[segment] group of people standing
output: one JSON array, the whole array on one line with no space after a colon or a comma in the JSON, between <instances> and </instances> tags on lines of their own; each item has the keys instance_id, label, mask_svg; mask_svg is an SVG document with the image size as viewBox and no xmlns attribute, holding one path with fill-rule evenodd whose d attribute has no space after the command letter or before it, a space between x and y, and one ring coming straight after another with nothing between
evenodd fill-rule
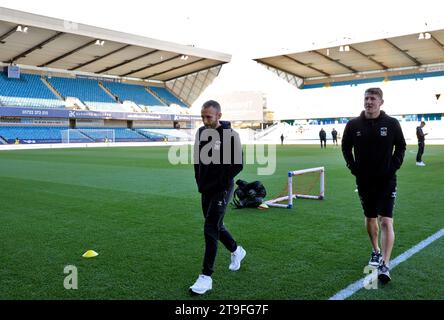
<instances>
[{"instance_id":1,"label":"group of people standing","mask_svg":"<svg viewBox=\"0 0 444 320\"><path fill-rule=\"evenodd\" d=\"M323 127L319 133L319 137L321 142L321 148L326 148L327 139L327 135ZM337 129L333 129L331 133L332 137L333 144L336 146L338 146L338 132L335 130ZM281 145L285 144L284 143L284 140L285 138L283 133L280 138L281 140Z\"/></svg>"},{"instance_id":2,"label":"group of people standing","mask_svg":"<svg viewBox=\"0 0 444 320\"><path fill-rule=\"evenodd\" d=\"M326 131L322 128L320 132L319 131L319 136L321 144L321 149L324 148L326 148L327 140L327 135ZM338 146L338 133L334 127L331 133L333 144L333 145Z\"/></svg>"}]
</instances>

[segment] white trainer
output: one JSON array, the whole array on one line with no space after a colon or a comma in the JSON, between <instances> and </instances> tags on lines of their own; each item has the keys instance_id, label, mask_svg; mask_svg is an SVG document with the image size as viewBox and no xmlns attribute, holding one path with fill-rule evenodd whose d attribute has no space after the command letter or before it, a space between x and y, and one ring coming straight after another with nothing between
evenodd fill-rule
<instances>
[{"instance_id":1,"label":"white trainer","mask_svg":"<svg viewBox=\"0 0 444 320\"><path fill-rule=\"evenodd\" d=\"M240 246L238 246L237 250L233 253L231 255L231 263L229 266L229 270L233 271L237 271L240 269L241 265L241 261L245 258L246 254L246 250L244 249Z\"/></svg>"},{"instance_id":2,"label":"white trainer","mask_svg":"<svg viewBox=\"0 0 444 320\"><path fill-rule=\"evenodd\" d=\"M423 162L416 162L416 165L419 166L423 167L427 165Z\"/></svg>"},{"instance_id":3,"label":"white trainer","mask_svg":"<svg viewBox=\"0 0 444 320\"><path fill-rule=\"evenodd\" d=\"M206 293L207 291L212 290L212 278L208 276L203 275L199 275L199 276L195 283L190 288L190 292L196 294L202 295Z\"/></svg>"}]
</instances>

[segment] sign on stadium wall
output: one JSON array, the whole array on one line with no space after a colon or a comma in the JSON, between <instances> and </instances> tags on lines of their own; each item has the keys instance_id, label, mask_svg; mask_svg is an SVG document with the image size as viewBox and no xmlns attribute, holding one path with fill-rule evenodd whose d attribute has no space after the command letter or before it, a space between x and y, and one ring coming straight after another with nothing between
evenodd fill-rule
<instances>
[{"instance_id":1,"label":"sign on stadium wall","mask_svg":"<svg viewBox=\"0 0 444 320\"><path fill-rule=\"evenodd\" d=\"M160 114L136 113L112 112L87 111L81 110L46 109L31 108L0 107L0 116L5 117L37 117L54 118L77 119L104 119L127 120L144 120L167 121L187 121L200 120L199 116L180 115Z\"/></svg>"}]
</instances>

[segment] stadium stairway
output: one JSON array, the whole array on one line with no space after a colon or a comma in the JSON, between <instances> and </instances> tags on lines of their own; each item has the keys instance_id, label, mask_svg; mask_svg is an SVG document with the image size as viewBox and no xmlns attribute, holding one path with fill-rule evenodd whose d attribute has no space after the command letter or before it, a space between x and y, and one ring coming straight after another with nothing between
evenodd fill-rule
<instances>
[{"instance_id":1,"label":"stadium stairway","mask_svg":"<svg viewBox=\"0 0 444 320\"><path fill-rule=\"evenodd\" d=\"M4 145L9 143L4 139L2 139L4 138L0 136L0 144L4 144Z\"/></svg>"},{"instance_id":2,"label":"stadium stairway","mask_svg":"<svg viewBox=\"0 0 444 320\"><path fill-rule=\"evenodd\" d=\"M77 78L51 77L52 78L47 80L65 97L74 97L91 110L98 111L126 111L121 104L116 102L116 100L107 94L98 84L96 80Z\"/></svg>"},{"instance_id":3,"label":"stadium stairway","mask_svg":"<svg viewBox=\"0 0 444 320\"><path fill-rule=\"evenodd\" d=\"M188 108L188 106L181 101L176 95L166 88L162 87L149 87L149 90L153 92L166 103L166 105L170 106L174 104L178 105L183 108Z\"/></svg>"},{"instance_id":4,"label":"stadium stairway","mask_svg":"<svg viewBox=\"0 0 444 320\"><path fill-rule=\"evenodd\" d=\"M155 142L164 141L164 136L163 136L159 134L154 134L150 132L144 131L141 129L135 130L133 129L134 131L140 135L141 135L146 138L151 142Z\"/></svg>"},{"instance_id":5,"label":"stadium stairway","mask_svg":"<svg viewBox=\"0 0 444 320\"><path fill-rule=\"evenodd\" d=\"M99 81L98 84L101 89L105 91L105 93L106 93L114 100L118 103L122 103L121 102L118 96L113 94L113 93L104 86L102 82Z\"/></svg>"},{"instance_id":6,"label":"stadium stairway","mask_svg":"<svg viewBox=\"0 0 444 320\"><path fill-rule=\"evenodd\" d=\"M275 124L270 127L269 127L262 131L257 132L255 136L255 140L259 140L265 137L266 136L271 134L277 130L281 125L281 123L275 123Z\"/></svg>"},{"instance_id":7,"label":"stadium stairway","mask_svg":"<svg viewBox=\"0 0 444 320\"><path fill-rule=\"evenodd\" d=\"M163 100L156 92L152 90L148 87L145 87L145 90L150 94L153 96L162 103L162 105L168 106L170 105L166 102L168 101Z\"/></svg>"},{"instance_id":8,"label":"stadium stairway","mask_svg":"<svg viewBox=\"0 0 444 320\"><path fill-rule=\"evenodd\" d=\"M81 136L85 137L85 139L87 139L92 142L94 142L94 139L90 137L86 134L83 132L79 130L80 131L78 131Z\"/></svg>"},{"instance_id":9,"label":"stadium stairway","mask_svg":"<svg viewBox=\"0 0 444 320\"><path fill-rule=\"evenodd\" d=\"M41 77L40 79L53 94L59 99L65 101L65 99L56 88L52 86L50 82L44 77Z\"/></svg>"},{"instance_id":10,"label":"stadium stairway","mask_svg":"<svg viewBox=\"0 0 444 320\"><path fill-rule=\"evenodd\" d=\"M78 132L80 135L84 136L84 137L92 142L96 141L92 138L92 137L85 133L80 130L82 129L79 129Z\"/></svg>"},{"instance_id":11,"label":"stadium stairway","mask_svg":"<svg viewBox=\"0 0 444 320\"><path fill-rule=\"evenodd\" d=\"M117 96L121 102L130 101L137 105L140 110L141 105L145 107L158 106L166 106L155 97L147 91L145 86L131 84L125 83L107 82L103 82L103 86L110 92L115 96Z\"/></svg>"}]
</instances>

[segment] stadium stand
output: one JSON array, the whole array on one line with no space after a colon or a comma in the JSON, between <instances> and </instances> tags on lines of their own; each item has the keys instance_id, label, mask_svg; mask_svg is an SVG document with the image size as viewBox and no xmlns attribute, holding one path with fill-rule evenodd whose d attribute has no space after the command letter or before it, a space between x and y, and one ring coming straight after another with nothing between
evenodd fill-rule
<instances>
[{"instance_id":1,"label":"stadium stand","mask_svg":"<svg viewBox=\"0 0 444 320\"><path fill-rule=\"evenodd\" d=\"M151 142L155 142L164 141L165 136L161 134L153 132L152 132L148 129L137 129L136 131L140 134L146 138Z\"/></svg>"},{"instance_id":2,"label":"stadium stand","mask_svg":"<svg viewBox=\"0 0 444 320\"><path fill-rule=\"evenodd\" d=\"M92 138L79 131L73 130L70 133L70 142L73 143L91 143L96 142Z\"/></svg>"},{"instance_id":3,"label":"stadium stand","mask_svg":"<svg viewBox=\"0 0 444 320\"><path fill-rule=\"evenodd\" d=\"M154 137L165 137L170 141L191 141L193 138L193 136L182 130L172 129L137 129L137 131L145 135L150 135Z\"/></svg>"},{"instance_id":4,"label":"stadium stand","mask_svg":"<svg viewBox=\"0 0 444 320\"><path fill-rule=\"evenodd\" d=\"M99 86L98 81L94 80L84 79L66 78L52 77L47 79L54 88L58 90L64 97L75 97L88 106L90 110L101 111L110 111L123 112L127 111L123 106L115 101L103 90Z\"/></svg>"},{"instance_id":5,"label":"stadium stand","mask_svg":"<svg viewBox=\"0 0 444 320\"><path fill-rule=\"evenodd\" d=\"M22 143L32 144L45 143L61 143L61 130L65 130L68 128L58 127L0 127L0 136L10 144L13 144L17 137Z\"/></svg>"},{"instance_id":6,"label":"stadium stand","mask_svg":"<svg viewBox=\"0 0 444 320\"><path fill-rule=\"evenodd\" d=\"M102 130L106 129L110 130L114 130L115 134L115 138L116 142L148 142L149 140L145 137L137 132L133 130L125 128L101 128L96 130ZM96 132L92 131L88 127L88 131L83 131L80 127L79 131L87 137L96 142L103 142L103 134L98 131Z\"/></svg>"},{"instance_id":7,"label":"stadium stand","mask_svg":"<svg viewBox=\"0 0 444 320\"><path fill-rule=\"evenodd\" d=\"M190 106L218 75L223 65L231 61L231 55L144 37L77 23L71 25L64 20L5 8L0 9L0 24L5 30L0 37L4 45L1 50L0 75L0 144L29 144L84 143L103 142L106 132L113 129L109 142L137 142L164 141L166 136L171 141L181 141L185 136L173 130L180 128L189 131L193 123L200 120L198 115L193 115ZM127 128L172 128L164 132L141 131ZM167 89L174 81L174 92ZM42 108L52 108L61 110L37 110ZM26 28L26 37L21 33ZM59 31L62 24L65 28Z\"/></svg>"},{"instance_id":8,"label":"stadium stand","mask_svg":"<svg viewBox=\"0 0 444 320\"><path fill-rule=\"evenodd\" d=\"M104 82L103 85L115 95L119 97L120 101L130 100L141 106L164 106L164 104L149 93L143 86L120 83Z\"/></svg>"},{"instance_id":9,"label":"stadium stand","mask_svg":"<svg viewBox=\"0 0 444 320\"><path fill-rule=\"evenodd\" d=\"M152 131L149 129L139 129L135 130L126 128L90 128L80 129L70 131L70 143L85 143L104 142L103 130L113 130L115 134L115 142L152 142L163 141L165 136L171 137L171 139L178 137L179 133L173 134L173 131L179 131L172 128L170 134L166 134L167 130L161 133L157 130ZM14 144L16 137L24 144L39 144L62 143L62 132L69 129L66 127L0 127L0 139L9 144ZM97 129L97 133L93 131Z\"/></svg>"},{"instance_id":10,"label":"stadium stand","mask_svg":"<svg viewBox=\"0 0 444 320\"><path fill-rule=\"evenodd\" d=\"M159 96L167 105L176 104L184 108L188 108L188 107L169 91L165 88L159 87L149 87L149 89Z\"/></svg>"},{"instance_id":11,"label":"stadium stand","mask_svg":"<svg viewBox=\"0 0 444 320\"><path fill-rule=\"evenodd\" d=\"M20 79L9 79L4 73L0 73L0 101L2 106L25 107L48 108L64 108L65 106L64 101L58 99L55 96L42 81L39 76L30 74L21 74Z\"/></svg>"}]
</instances>

